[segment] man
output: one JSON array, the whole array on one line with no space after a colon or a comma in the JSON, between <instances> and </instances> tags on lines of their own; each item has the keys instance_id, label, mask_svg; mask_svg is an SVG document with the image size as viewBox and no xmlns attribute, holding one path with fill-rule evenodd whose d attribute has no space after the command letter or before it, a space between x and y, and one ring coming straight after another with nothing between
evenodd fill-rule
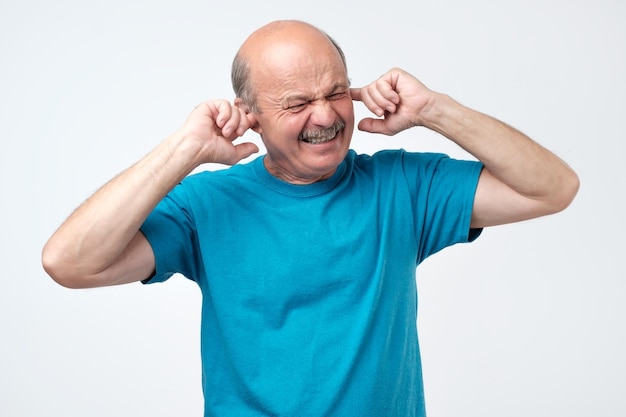
<instances>
[{"instance_id":1,"label":"man","mask_svg":"<svg viewBox=\"0 0 626 417\"><path fill-rule=\"evenodd\" d=\"M475 239L484 227L538 217L560 211L568 206L578 190L578 176L559 158L513 128L455 102L451 97L432 91L403 70L395 68L364 88L350 88L344 54L331 38L311 25L297 21L277 21L260 28L244 42L232 66L236 101L212 100L199 105L180 129L134 165L102 187L67 219L44 247L43 264L50 275L63 286L79 288L136 282L160 282L179 272L198 283L203 295L202 318L203 383L206 415L227 416L279 415L284 416L422 416L425 412L416 321L415 268L423 259L447 246ZM361 131L391 135L418 125L437 131L475 156L479 161L454 161L443 155L385 151L372 156L357 155L349 149L354 126L353 101L360 101L378 117L361 120L357 126ZM236 164L259 150L253 143L233 143L250 128L260 135L268 153L247 164ZM188 176L199 164L212 162L233 165L230 169Z\"/></svg>"}]
</instances>

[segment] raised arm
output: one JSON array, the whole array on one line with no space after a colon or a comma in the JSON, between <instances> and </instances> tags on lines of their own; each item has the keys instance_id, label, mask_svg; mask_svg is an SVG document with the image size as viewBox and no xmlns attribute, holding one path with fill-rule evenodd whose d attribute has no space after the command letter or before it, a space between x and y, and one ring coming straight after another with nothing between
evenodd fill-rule
<instances>
[{"instance_id":1,"label":"raised arm","mask_svg":"<svg viewBox=\"0 0 626 417\"><path fill-rule=\"evenodd\" d=\"M448 96L430 90L411 75L395 67L373 83L359 89L352 89L353 100L361 101L380 118L366 118L358 124L360 130L391 135L413 126L422 126L440 133L470 153L484 164L475 197L471 226L475 228L515 222L558 212L567 207L576 195L579 185L578 177L568 165L551 152L517 130L493 118L462 105Z\"/></svg>"},{"instance_id":2,"label":"raised arm","mask_svg":"<svg viewBox=\"0 0 626 417\"><path fill-rule=\"evenodd\" d=\"M181 129L169 137L142 159L106 184L74 211L51 237L43 248L42 261L45 270L59 284L72 288L84 288L129 283L147 278L153 273L155 266L154 256L148 242L138 230L151 211L163 197L187 175L200 164L210 162L233 164L258 151L256 145L249 143L233 144L234 140L241 135L255 122L253 118L224 100L205 101L194 109Z\"/></svg>"}]
</instances>

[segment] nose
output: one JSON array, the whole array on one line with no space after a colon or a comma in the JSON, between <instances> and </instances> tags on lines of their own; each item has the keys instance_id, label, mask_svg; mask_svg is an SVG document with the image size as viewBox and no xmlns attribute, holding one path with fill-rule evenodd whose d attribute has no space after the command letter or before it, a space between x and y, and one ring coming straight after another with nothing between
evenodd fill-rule
<instances>
[{"instance_id":1,"label":"nose","mask_svg":"<svg viewBox=\"0 0 626 417\"><path fill-rule=\"evenodd\" d=\"M336 120L336 113L330 101L326 100L317 100L311 104L311 109L310 122L315 125L326 128L334 124Z\"/></svg>"}]
</instances>

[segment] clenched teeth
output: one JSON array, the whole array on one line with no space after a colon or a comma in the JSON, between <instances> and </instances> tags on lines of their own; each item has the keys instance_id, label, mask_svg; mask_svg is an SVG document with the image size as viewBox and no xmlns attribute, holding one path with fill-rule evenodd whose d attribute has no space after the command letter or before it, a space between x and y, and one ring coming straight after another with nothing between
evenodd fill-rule
<instances>
[{"instance_id":1,"label":"clenched teeth","mask_svg":"<svg viewBox=\"0 0 626 417\"><path fill-rule=\"evenodd\" d=\"M335 135L331 136L333 137L323 138L306 138L301 140L304 141L304 142L312 144L319 144L327 142L333 139L334 139Z\"/></svg>"},{"instance_id":2,"label":"clenched teeth","mask_svg":"<svg viewBox=\"0 0 626 417\"><path fill-rule=\"evenodd\" d=\"M312 144L318 144L325 143L330 141L336 137L337 133L345 127L344 123L340 121L335 124L329 128L321 130L314 131L302 132L299 137L299 140Z\"/></svg>"}]
</instances>

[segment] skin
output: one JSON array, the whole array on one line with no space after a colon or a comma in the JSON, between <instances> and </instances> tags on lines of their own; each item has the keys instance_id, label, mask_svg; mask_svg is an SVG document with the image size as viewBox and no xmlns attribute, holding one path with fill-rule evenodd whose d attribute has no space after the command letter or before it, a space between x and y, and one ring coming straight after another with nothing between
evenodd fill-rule
<instances>
[{"instance_id":1,"label":"skin","mask_svg":"<svg viewBox=\"0 0 626 417\"><path fill-rule=\"evenodd\" d=\"M251 78L256 90L258 112L253 114L257 122L252 127L262 138L268 151L264 161L267 170L277 177L294 184L308 184L330 177L348 152L354 127L354 113L347 72L339 53L326 36L313 27L287 22L262 28L246 41L238 53L248 61L251 68ZM319 133L324 138L332 139L323 143L312 143L298 138L304 133L308 137ZM334 126L343 126L336 134L326 131ZM239 107L246 108L241 99L236 99L235 104Z\"/></svg>"},{"instance_id":2,"label":"skin","mask_svg":"<svg viewBox=\"0 0 626 417\"><path fill-rule=\"evenodd\" d=\"M238 51L249 61L258 104L257 112L250 111L242 101L213 100L202 103L194 109L182 127L135 164L110 181L75 210L46 243L42 256L43 266L50 276L61 285L71 288L82 288L129 283L147 278L154 273L155 259L149 244L138 230L150 212L174 186L201 164L212 162L231 165L259 151L254 143L233 143L250 128L260 134L268 151L264 163L269 172L282 180L296 184L308 184L330 177L348 152L354 126L353 101L361 102L376 116L360 120L358 129L388 136L419 125L438 132L472 154L484 164L476 192L471 227L484 227L528 219L562 211L571 203L579 187L578 178L571 168L552 153L512 127L458 103L448 96L431 90L410 74L399 68L392 69L370 84L361 88L350 88L346 70L336 49L322 32L301 21L272 22L252 34ZM324 143L311 143L302 137L323 137Z\"/></svg>"},{"instance_id":3,"label":"skin","mask_svg":"<svg viewBox=\"0 0 626 417\"><path fill-rule=\"evenodd\" d=\"M522 133L500 121L462 105L446 95L432 91L410 74L398 68L394 68L366 87L352 90L353 100L361 101L374 113L382 118L366 118L359 123L358 128L363 131L392 135L409 128L420 126L436 131L466 150L484 164L476 191L471 223L472 228L485 227L521 221L562 211L571 203L579 188L579 180L575 172L561 159Z\"/></svg>"}]
</instances>

